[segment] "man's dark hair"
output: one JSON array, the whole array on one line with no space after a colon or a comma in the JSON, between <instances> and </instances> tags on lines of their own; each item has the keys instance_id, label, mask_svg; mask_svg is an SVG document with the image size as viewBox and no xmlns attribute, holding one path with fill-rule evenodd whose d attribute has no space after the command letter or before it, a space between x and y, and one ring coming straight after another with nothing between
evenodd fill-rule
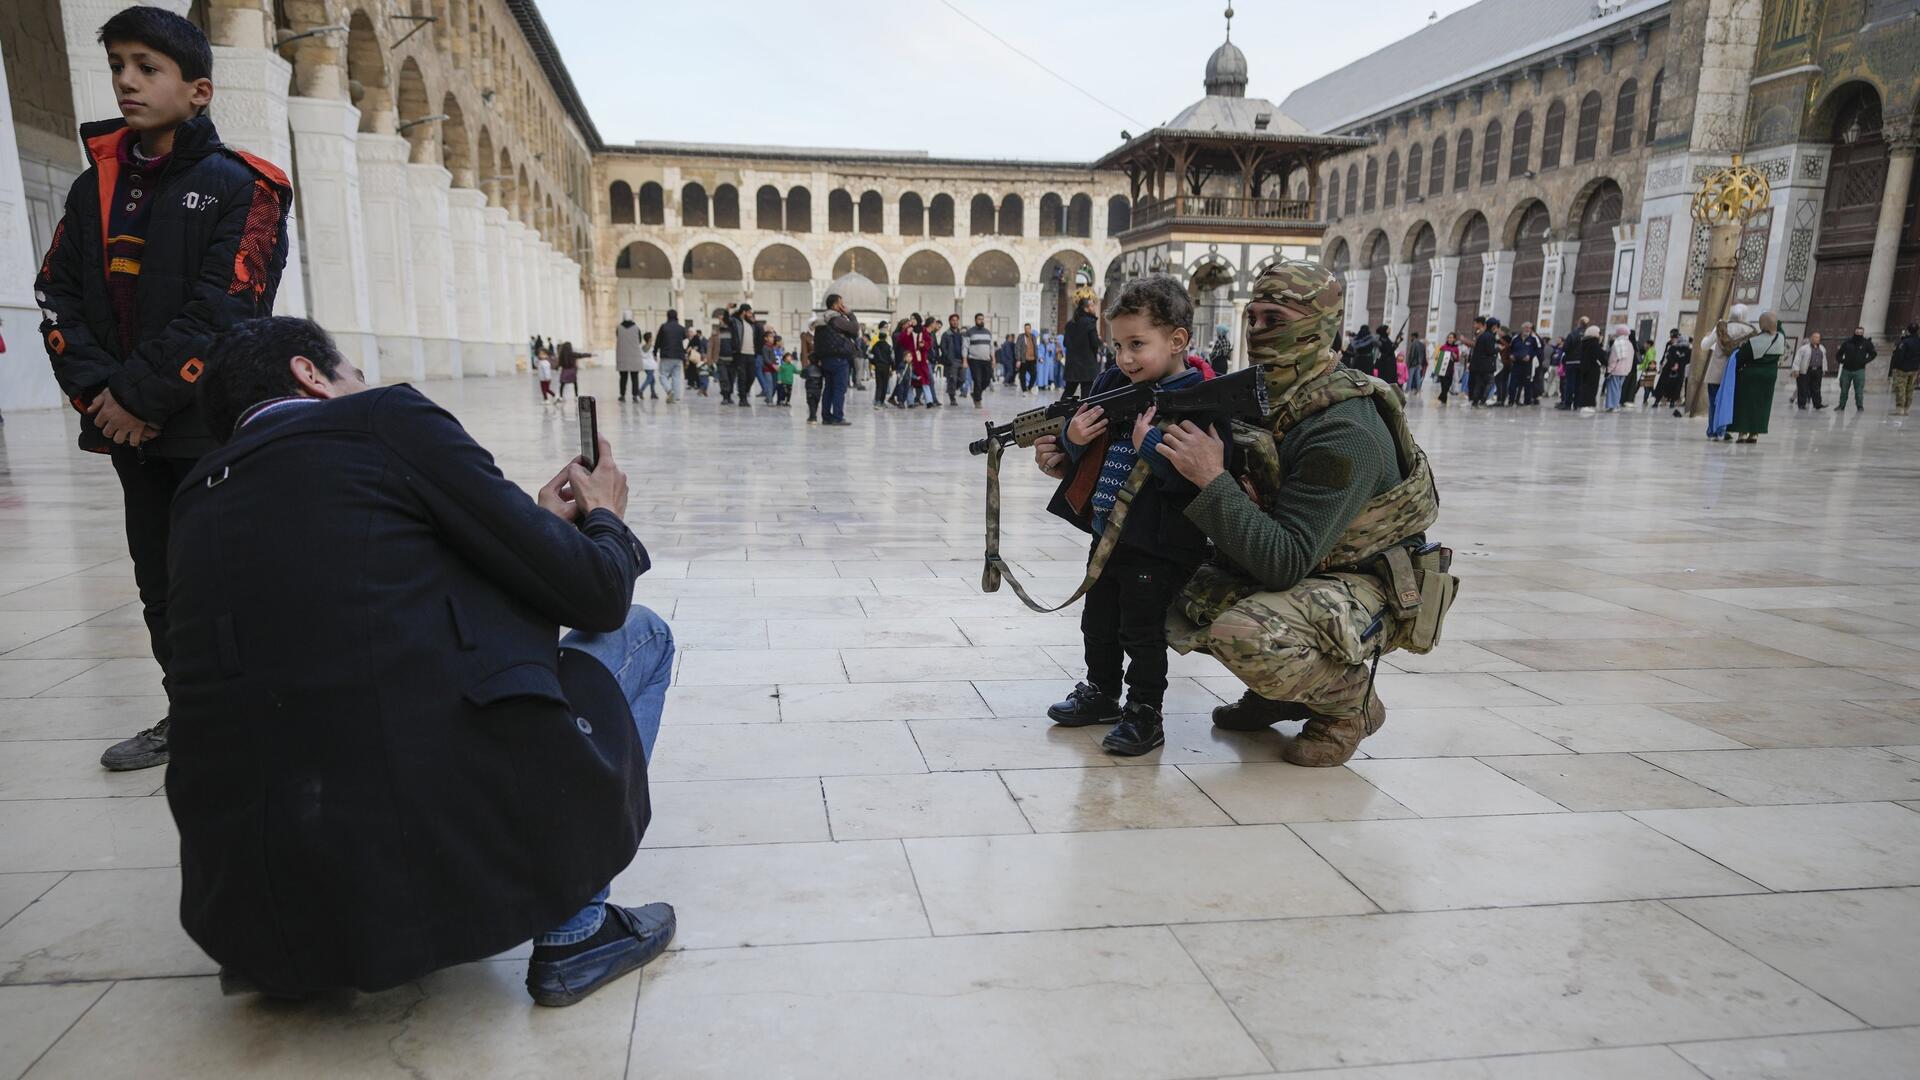
<instances>
[{"instance_id":1,"label":"man's dark hair","mask_svg":"<svg viewBox=\"0 0 1920 1080\"><path fill-rule=\"evenodd\" d=\"M211 79L212 57L210 44L205 34L189 20L168 10L153 6L132 6L119 11L100 27L97 40L104 47L119 43L138 43L172 59L179 67L183 79L189 82L204 78Z\"/></svg>"},{"instance_id":2,"label":"man's dark hair","mask_svg":"<svg viewBox=\"0 0 1920 1080\"><path fill-rule=\"evenodd\" d=\"M206 368L196 384L204 419L214 437L223 443L232 438L240 416L252 406L272 399L299 395L301 390L291 371L290 362L295 356L305 356L331 381L344 361L332 338L317 324L305 318L274 316L241 321L216 337L206 353Z\"/></svg>"},{"instance_id":3,"label":"man's dark hair","mask_svg":"<svg viewBox=\"0 0 1920 1080\"><path fill-rule=\"evenodd\" d=\"M827 294L824 300L824 307L828 309L832 309L834 305L842 299L841 294Z\"/></svg>"},{"instance_id":4,"label":"man's dark hair","mask_svg":"<svg viewBox=\"0 0 1920 1080\"><path fill-rule=\"evenodd\" d=\"M1109 322L1124 315L1146 314L1153 325L1187 330L1192 336L1194 307L1186 288L1174 278L1165 274L1150 274L1130 281L1123 286L1104 316Z\"/></svg>"},{"instance_id":5,"label":"man's dark hair","mask_svg":"<svg viewBox=\"0 0 1920 1080\"><path fill-rule=\"evenodd\" d=\"M667 321L672 322L678 322L678 314L676 309L668 309L666 316Z\"/></svg>"}]
</instances>

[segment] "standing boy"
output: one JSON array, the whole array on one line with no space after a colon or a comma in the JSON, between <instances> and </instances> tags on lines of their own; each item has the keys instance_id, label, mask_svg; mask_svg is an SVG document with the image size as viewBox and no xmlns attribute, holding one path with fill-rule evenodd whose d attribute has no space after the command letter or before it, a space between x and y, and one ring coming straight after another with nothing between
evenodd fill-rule
<instances>
[{"instance_id":1,"label":"standing boy","mask_svg":"<svg viewBox=\"0 0 1920 1080\"><path fill-rule=\"evenodd\" d=\"M158 7L130 7L113 16L99 31L123 118L83 124L81 134L91 165L74 183L36 280L36 296L45 316L40 328L56 379L69 402L84 415L79 448L109 455L123 490L128 545L154 657L165 674L169 670L167 549L172 494L200 456L216 446L196 401L195 387L211 337L241 320L270 314L287 251L286 220L293 192L283 172L273 164L223 145L206 110L213 96L211 45L193 22ZM167 763L169 717L104 751L101 764L112 770L142 769Z\"/></svg>"}]
</instances>

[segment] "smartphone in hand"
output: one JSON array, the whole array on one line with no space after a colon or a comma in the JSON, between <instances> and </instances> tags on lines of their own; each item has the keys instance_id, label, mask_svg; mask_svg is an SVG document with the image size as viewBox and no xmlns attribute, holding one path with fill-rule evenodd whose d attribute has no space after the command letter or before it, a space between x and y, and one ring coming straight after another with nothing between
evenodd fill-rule
<instances>
[{"instance_id":1,"label":"smartphone in hand","mask_svg":"<svg viewBox=\"0 0 1920 1080\"><path fill-rule=\"evenodd\" d=\"M591 396L578 397L578 411L581 447L581 458L589 472L597 469L598 457L597 406L595 397Z\"/></svg>"}]
</instances>

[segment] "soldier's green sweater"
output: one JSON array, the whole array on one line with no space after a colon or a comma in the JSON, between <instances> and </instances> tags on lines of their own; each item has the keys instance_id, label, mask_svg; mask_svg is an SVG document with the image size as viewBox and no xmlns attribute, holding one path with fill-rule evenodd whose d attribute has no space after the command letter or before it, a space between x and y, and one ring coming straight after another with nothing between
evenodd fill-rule
<instances>
[{"instance_id":1,"label":"soldier's green sweater","mask_svg":"<svg viewBox=\"0 0 1920 1080\"><path fill-rule=\"evenodd\" d=\"M1402 480L1390 430L1369 398L1343 401L1298 422L1279 442L1279 462L1283 480L1278 499L1266 511L1250 499L1231 474L1219 475L1195 497L1184 512L1213 542L1220 554L1271 591L1288 590L1314 571L1365 504Z\"/></svg>"}]
</instances>

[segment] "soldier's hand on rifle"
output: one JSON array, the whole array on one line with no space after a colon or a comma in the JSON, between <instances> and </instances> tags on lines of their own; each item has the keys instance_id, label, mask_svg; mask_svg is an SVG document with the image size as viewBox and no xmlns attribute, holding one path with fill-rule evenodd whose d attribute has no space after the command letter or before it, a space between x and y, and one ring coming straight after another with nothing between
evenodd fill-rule
<instances>
[{"instance_id":1,"label":"soldier's hand on rifle","mask_svg":"<svg viewBox=\"0 0 1920 1080\"><path fill-rule=\"evenodd\" d=\"M1157 451L1172 462L1182 476L1199 488L1205 488L1224 471L1225 444L1211 429L1202 429L1190 421L1183 421L1165 430Z\"/></svg>"},{"instance_id":2,"label":"soldier's hand on rifle","mask_svg":"<svg viewBox=\"0 0 1920 1080\"><path fill-rule=\"evenodd\" d=\"M1108 426L1103 409L1097 406L1082 406L1073 418L1067 430L1067 437L1078 446L1089 446L1106 431Z\"/></svg>"},{"instance_id":3,"label":"soldier's hand on rifle","mask_svg":"<svg viewBox=\"0 0 1920 1080\"><path fill-rule=\"evenodd\" d=\"M1133 429L1132 441L1136 451L1142 448L1147 434L1152 428L1152 423L1157 412L1157 406L1151 406L1136 419Z\"/></svg>"},{"instance_id":4,"label":"soldier's hand on rifle","mask_svg":"<svg viewBox=\"0 0 1920 1080\"><path fill-rule=\"evenodd\" d=\"M1068 455L1058 446L1058 436L1046 435L1035 440L1034 447L1036 463L1042 473L1056 479L1064 479L1067 475L1069 467Z\"/></svg>"}]
</instances>

